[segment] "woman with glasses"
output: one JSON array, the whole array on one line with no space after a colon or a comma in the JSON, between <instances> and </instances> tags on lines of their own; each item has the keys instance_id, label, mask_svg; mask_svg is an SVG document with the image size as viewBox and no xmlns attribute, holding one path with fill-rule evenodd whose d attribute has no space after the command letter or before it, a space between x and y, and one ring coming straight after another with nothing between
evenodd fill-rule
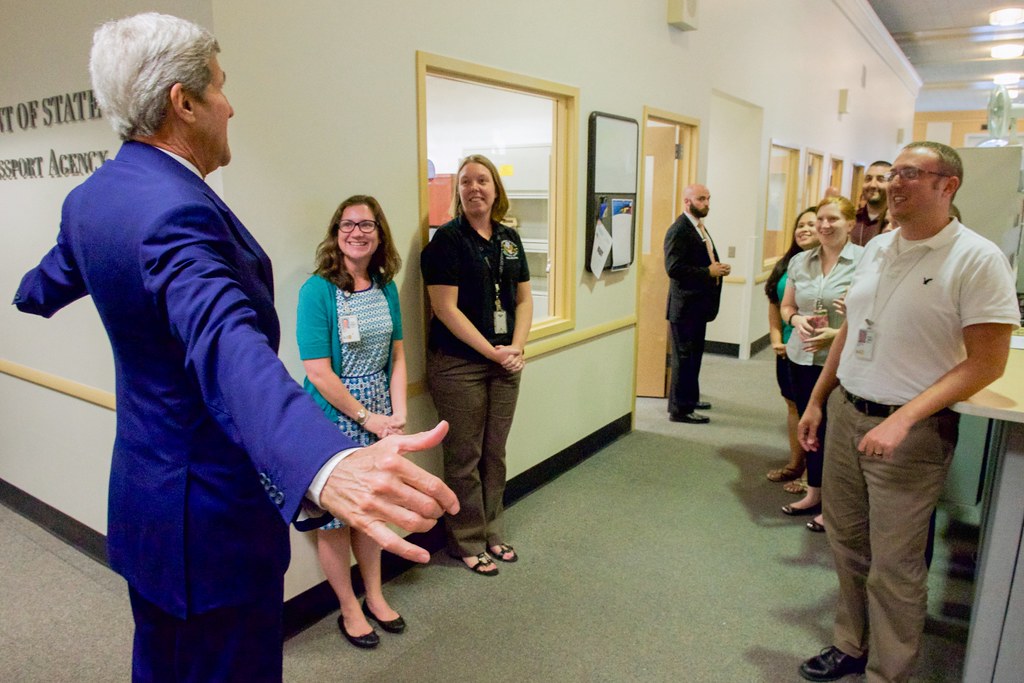
<instances>
[{"instance_id":1,"label":"woman with glasses","mask_svg":"<svg viewBox=\"0 0 1024 683\"><path fill-rule=\"evenodd\" d=\"M506 481L506 441L513 419L524 361L524 348L532 321L532 300L526 256L518 232L501 224L510 204L497 170L488 158L473 154L462 161L458 171L452 209L453 220L440 227L421 253L421 267L433 313L428 338L427 380L439 416L449 422L449 431L443 442L445 483L459 496L461 513L446 516L448 554L460 559L472 572L495 577L499 570L493 560L515 562L519 556L506 541L503 523L503 498Z\"/></svg>"},{"instance_id":2,"label":"woman with glasses","mask_svg":"<svg viewBox=\"0 0 1024 683\"><path fill-rule=\"evenodd\" d=\"M376 198L359 194L342 201L329 222L326 236L316 250L315 271L299 292L297 334L300 353L307 376L303 385L329 418L354 441L366 446L390 434L403 434L406 420L406 367L398 293L393 279L402 265L385 216ZM401 633L406 624L387 602L382 593L380 546L367 536L336 519L317 531L317 550L321 566L340 603L339 628L346 639L359 648L373 648L379 644L379 636L370 623L371 619L388 632ZM350 573L350 551L355 553L367 596L361 606L353 591Z\"/></svg>"},{"instance_id":3,"label":"woman with glasses","mask_svg":"<svg viewBox=\"0 0 1024 683\"><path fill-rule=\"evenodd\" d=\"M788 266L794 256L818 245L816 226L816 209L812 207L803 211L796 219L791 246L776 264L765 286L765 293L769 300L769 329L771 345L776 354L776 376L778 385L787 407L787 432L789 436L790 458L785 467L771 470L766 475L769 480L775 482L786 482L783 489L789 493L802 494L806 488L798 480L805 471L805 453L798 441L796 428L800 417L795 401L787 363L786 345L794 328L783 321L780 308L788 279Z\"/></svg>"},{"instance_id":4,"label":"woman with glasses","mask_svg":"<svg viewBox=\"0 0 1024 683\"><path fill-rule=\"evenodd\" d=\"M783 320L794 329L785 347L795 403L800 414L806 409L811 393L824 365L831 344L842 324L842 302L864 248L850 242L849 235L855 224L856 209L849 199L840 196L824 199L817 208L816 227L819 246L794 256L789 263L788 278L780 310ZM820 513L823 453L820 449L806 452L807 492L799 502L783 506L782 511L788 515L817 515L807 526L813 532L824 532L824 528ZM818 444L823 443L826 420L822 418Z\"/></svg>"}]
</instances>

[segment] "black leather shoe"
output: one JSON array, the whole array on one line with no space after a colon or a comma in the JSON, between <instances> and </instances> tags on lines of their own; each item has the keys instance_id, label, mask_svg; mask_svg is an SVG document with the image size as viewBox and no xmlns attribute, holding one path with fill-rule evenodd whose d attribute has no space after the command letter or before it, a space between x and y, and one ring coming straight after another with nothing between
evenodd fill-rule
<instances>
[{"instance_id":1,"label":"black leather shoe","mask_svg":"<svg viewBox=\"0 0 1024 683\"><path fill-rule=\"evenodd\" d=\"M706 416L700 415L694 412L687 414L670 414L669 417L670 421L677 422L695 424L704 424L710 422L710 418Z\"/></svg>"},{"instance_id":2,"label":"black leather shoe","mask_svg":"<svg viewBox=\"0 0 1024 683\"><path fill-rule=\"evenodd\" d=\"M708 410L712 409L712 404L708 402L700 401L694 407L695 410Z\"/></svg>"},{"instance_id":3,"label":"black leather shoe","mask_svg":"<svg viewBox=\"0 0 1024 683\"><path fill-rule=\"evenodd\" d=\"M343 616L340 614L337 620L338 626L343 636L353 645L359 648L366 649L371 649L377 647L380 641L379 636L376 631L372 631L368 634L360 636L354 636L348 633L345 626Z\"/></svg>"},{"instance_id":4,"label":"black leather shoe","mask_svg":"<svg viewBox=\"0 0 1024 683\"><path fill-rule=\"evenodd\" d=\"M863 656L858 658L844 653L833 645L822 650L820 654L807 660L801 664L799 672L802 677L811 681L834 681L850 674L859 674L864 672L867 658Z\"/></svg>"},{"instance_id":5,"label":"black leather shoe","mask_svg":"<svg viewBox=\"0 0 1024 683\"><path fill-rule=\"evenodd\" d=\"M390 633L396 634L401 633L405 630L406 626L404 619L400 616L393 620L389 621L384 621L378 618L369 608L364 598L362 605L362 612L370 619L376 622L381 628Z\"/></svg>"}]
</instances>

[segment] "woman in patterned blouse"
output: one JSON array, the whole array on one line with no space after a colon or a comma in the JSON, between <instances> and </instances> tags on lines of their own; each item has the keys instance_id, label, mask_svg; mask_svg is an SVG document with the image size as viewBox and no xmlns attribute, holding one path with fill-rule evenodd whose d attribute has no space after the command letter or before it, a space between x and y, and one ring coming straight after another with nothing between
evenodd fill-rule
<instances>
[{"instance_id":1,"label":"woman in patterned blouse","mask_svg":"<svg viewBox=\"0 0 1024 683\"><path fill-rule=\"evenodd\" d=\"M357 442L367 445L388 435L403 433L406 419L406 369L398 295L393 279L401 265L386 218L378 202L372 196L356 195L341 203L329 223L327 234L317 249L315 273L306 281L299 293L297 334L300 353L307 376L304 385L329 418ZM375 648L380 639L369 620L395 634L405 629L405 623L382 595L381 548L371 538L335 519L317 531L318 556L325 575L337 595L342 610L337 623L345 638L359 648ZM350 551L354 552L366 590L366 597L361 606L353 591L350 573Z\"/></svg>"}]
</instances>

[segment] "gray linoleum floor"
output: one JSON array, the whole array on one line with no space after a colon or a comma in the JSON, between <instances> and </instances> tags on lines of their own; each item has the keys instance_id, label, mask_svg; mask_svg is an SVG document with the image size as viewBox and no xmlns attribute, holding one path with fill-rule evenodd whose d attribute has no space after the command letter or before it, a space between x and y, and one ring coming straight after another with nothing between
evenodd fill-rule
<instances>
[{"instance_id":1,"label":"gray linoleum floor","mask_svg":"<svg viewBox=\"0 0 1024 683\"><path fill-rule=\"evenodd\" d=\"M799 662L830 643L835 586L826 539L803 528L804 518L786 518L777 509L796 499L765 479L765 471L785 459L784 408L774 385L773 359L764 352L748 361L706 355L702 380L713 423L699 426L667 422L664 400L638 399L636 430L515 504L507 513L508 537L523 557L495 578L477 577L443 554L390 582L384 590L410 627L400 636L381 633L382 645L374 651L358 651L340 638L333 613L284 644L286 681L446 681L450 680L796 682ZM15 681L119 681L129 679L132 624L123 580L5 508L0 512L0 679ZM960 681L972 585L957 561L973 551L969 534L940 509L937 555L930 576L929 625L916 681Z\"/></svg>"}]
</instances>

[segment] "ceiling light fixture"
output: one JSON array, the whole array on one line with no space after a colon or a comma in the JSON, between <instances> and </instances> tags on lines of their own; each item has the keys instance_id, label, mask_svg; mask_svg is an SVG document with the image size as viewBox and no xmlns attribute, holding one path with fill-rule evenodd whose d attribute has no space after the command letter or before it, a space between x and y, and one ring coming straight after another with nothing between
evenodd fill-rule
<instances>
[{"instance_id":1,"label":"ceiling light fixture","mask_svg":"<svg viewBox=\"0 0 1024 683\"><path fill-rule=\"evenodd\" d=\"M996 26L1012 26L1017 24L1024 23L1024 8L1016 7L1012 7L994 11L990 13L989 18L990 24Z\"/></svg>"},{"instance_id":2,"label":"ceiling light fixture","mask_svg":"<svg viewBox=\"0 0 1024 683\"><path fill-rule=\"evenodd\" d=\"M991 57L994 59L1012 59L1021 57L1024 53L1024 45L1018 44L1003 44L991 47Z\"/></svg>"},{"instance_id":3,"label":"ceiling light fixture","mask_svg":"<svg viewBox=\"0 0 1024 683\"><path fill-rule=\"evenodd\" d=\"M993 79L994 85L1015 86L1020 82L1020 73L1005 73L996 75Z\"/></svg>"}]
</instances>

